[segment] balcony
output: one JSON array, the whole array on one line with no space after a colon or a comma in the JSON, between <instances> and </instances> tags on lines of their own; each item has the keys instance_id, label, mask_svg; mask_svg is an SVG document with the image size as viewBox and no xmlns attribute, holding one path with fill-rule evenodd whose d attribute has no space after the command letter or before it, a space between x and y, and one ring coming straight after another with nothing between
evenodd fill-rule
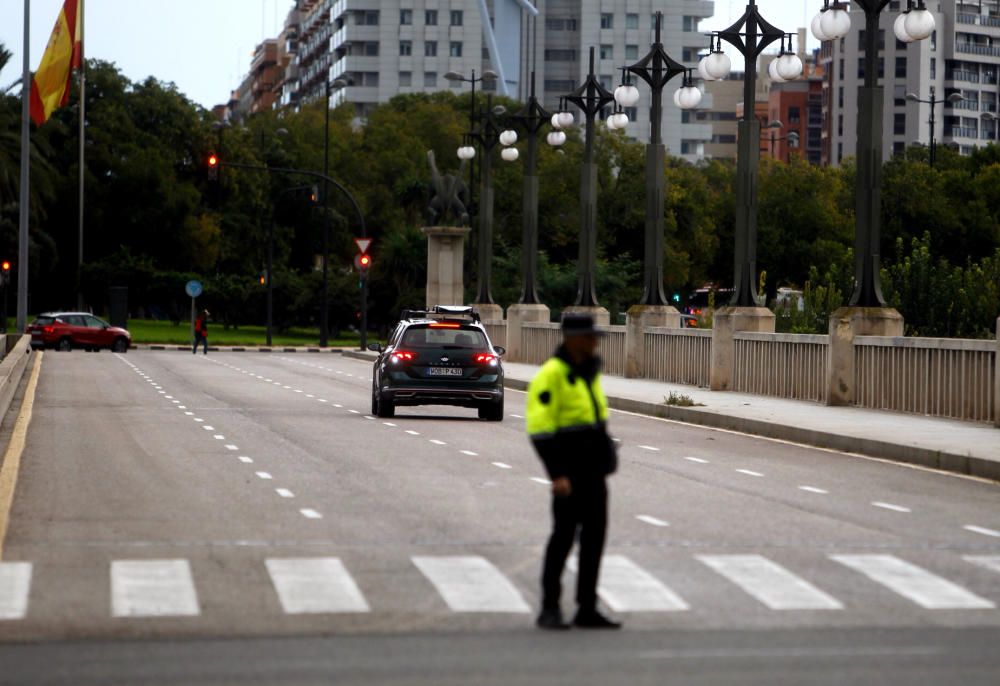
<instances>
[{"instance_id":1,"label":"balcony","mask_svg":"<svg viewBox=\"0 0 1000 686\"><path fill-rule=\"evenodd\" d=\"M980 107L977 101L964 100L955 103L947 102L946 107L956 110L979 111Z\"/></svg>"},{"instance_id":2,"label":"balcony","mask_svg":"<svg viewBox=\"0 0 1000 686\"><path fill-rule=\"evenodd\" d=\"M972 54L981 56L1000 57L1000 47L976 43L966 42L958 42L955 46L956 53Z\"/></svg>"},{"instance_id":3,"label":"balcony","mask_svg":"<svg viewBox=\"0 0 1000 686\"><path fill-rule=\"evenodd\" d=\"M946 75L946 80L953 81L958 81L972 83L980 83L980 76L978 72L962 70L955 70Z\"/></svg>"},{"instance_id":4,"label":"balcony","mask_svg":"<svg viewBox=\"0 0 1000 686\"><path fill-rule=\"evenodd\" d=\"M989 27L1000 28L1000 18L996 17L974 14L967 14L961 13L956 15L956 23L962 24Z\"/></svg>"},{"instance_id":5,"label":"balcony","mask_svg":"<svg viewBox=\"0 0 1000 686\"><path fill-rule=\"evenodd\" d=\"M963 127L959 126L955 127L946 128L944 132L944 138L961 138L978 139L979 135L977 128L973 127Z\"/></svg>"}]
</instances>

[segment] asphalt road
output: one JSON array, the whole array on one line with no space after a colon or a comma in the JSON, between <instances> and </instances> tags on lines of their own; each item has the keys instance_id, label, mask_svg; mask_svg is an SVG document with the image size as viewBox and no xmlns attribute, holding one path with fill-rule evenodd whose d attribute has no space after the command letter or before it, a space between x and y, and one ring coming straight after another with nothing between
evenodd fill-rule
<instances>
[{"instance_id":1,"label":"asphalt road","mask_svg":"<svg viewBox=\"0 0 1000 686\"><path fill-rule=\"evenodd\" d=\"M603 602L627 624L620 634L543 635L532 628L541 552L548 526L548 485L523 433L523 394L508 392L506 422L479 422L472 411L444 408L404 409L389 422L370 417L370 364L333 355L233 353L205 357L173 352L134 352L127 355L58 353L45 356L0 572L0 683L293 683L684 684L997 683L1000 665L1000 491L998 485L851 456L615 412L611 427L621 442L621 471L612 481L610 536L602 584Z\"/></svg>"}]
</instances>

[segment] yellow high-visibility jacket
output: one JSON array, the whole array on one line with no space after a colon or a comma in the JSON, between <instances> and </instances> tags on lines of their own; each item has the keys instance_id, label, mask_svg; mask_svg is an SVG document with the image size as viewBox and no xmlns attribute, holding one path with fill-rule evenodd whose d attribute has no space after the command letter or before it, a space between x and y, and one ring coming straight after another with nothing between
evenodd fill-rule
<instances>
[{"instance_id":1,"label":"yellow high-visibility jacket","mask_svg":"<svg viewBox=\"0 0 1000 686\"><path fill-rule=\"evenodd\" d=\"M607 434L608 404L601 385L601 377L596 364L590 369L575 369L561 348L557 354L546 362L529 385L526 416L527 431L535 448L552 478L585 472L599 472L606 474L614 469L609 463L609 453L613 456L614 449Z\"/></svg>"}]
</instances>

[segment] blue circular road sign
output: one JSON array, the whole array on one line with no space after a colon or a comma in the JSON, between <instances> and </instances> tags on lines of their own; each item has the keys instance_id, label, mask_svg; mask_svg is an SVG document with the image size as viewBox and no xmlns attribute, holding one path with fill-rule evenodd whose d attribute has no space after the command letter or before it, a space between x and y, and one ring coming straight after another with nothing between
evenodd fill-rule
<instances>
[{"instance_id":1,"label":"blue circular road sign","mask_svg":"<svg viewBox=\"0 0 1000 686\"><path fill-rule=\"evenodd\" d=\"M192 298L196 298L200 296L203 292L203 287L200 281L195 280L191 280L185 285L185 290L188 296Z\"/></svg>"}]
</instances>

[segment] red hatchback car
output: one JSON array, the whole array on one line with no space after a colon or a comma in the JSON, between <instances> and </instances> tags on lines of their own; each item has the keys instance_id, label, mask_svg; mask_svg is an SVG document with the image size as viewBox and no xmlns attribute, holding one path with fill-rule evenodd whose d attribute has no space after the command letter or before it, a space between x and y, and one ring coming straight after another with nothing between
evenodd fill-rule
<instances>
[{"instance_id":1,"label":"red hatchback car","mask_svg":"<svg viewBox=\"0 0 1000 686\"><path fill-rule=\"evenodd\" d=\"M31 344L33 348L53 348L64 351L79 348L90 351L96 351L102 348L108 348L115 352L126 353L131 345L131 337L128 331L122 328L112 326L100 319L88 313L48 313L40 315L26 330L31 336Z\"/></svg>"}]
</instances>

